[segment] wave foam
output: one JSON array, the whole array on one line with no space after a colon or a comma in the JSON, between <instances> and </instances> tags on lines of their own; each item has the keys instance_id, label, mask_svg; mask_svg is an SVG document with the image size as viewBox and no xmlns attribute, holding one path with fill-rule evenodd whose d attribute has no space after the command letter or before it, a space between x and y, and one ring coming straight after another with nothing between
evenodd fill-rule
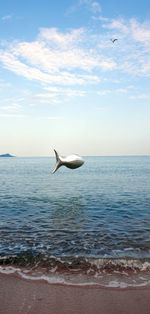
<instances>
[{"instance_id":1,"label":"wave foam","mask_svg":"<svg viewBox=\"0 0 150 314\"><path fill-rule=\"evenodd\" d=\"M108 288L120 288L122 289L130 287L142 287L150 285L150 276L149 272L143 272L141 277L141 272L138 273L118 272L117 271L112 273L106 272L100 274L98 272L92 275L87 273L87 274L81 272L77 273L67 272L63 272L53 271L39 267L35 268L30 267L26 268L25 267L5 266L0 266L0 273L7 275L16 275L24 280L45 281L50 284L54 284L80 286L95 286L103 288L103 287Z\"/></svg>"}]
</instances>

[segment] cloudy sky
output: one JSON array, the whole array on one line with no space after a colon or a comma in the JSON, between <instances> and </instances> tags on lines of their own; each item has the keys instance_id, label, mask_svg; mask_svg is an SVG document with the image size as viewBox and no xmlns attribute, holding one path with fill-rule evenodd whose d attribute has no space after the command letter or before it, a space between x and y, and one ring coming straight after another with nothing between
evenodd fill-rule
<instances>
[{"instance_id":1,"label":"cloudy sky","mask_svg":"<svg viewBox=\"0 0 150 314\"><path fill-rule=\"evenodd\" d=\"M107 1L81 0L44 0L40 1L34 0L27 1L13 0L6 0L1 3L0 18L0 154L9 153L19 156L44 156L53 155L53 147L64 155L75 153L83 155L150 155L150 5L149 0L128 0L124 1L112 0ZM110 39L118 39L113 43Z\"/></svg>"}]
</instances>

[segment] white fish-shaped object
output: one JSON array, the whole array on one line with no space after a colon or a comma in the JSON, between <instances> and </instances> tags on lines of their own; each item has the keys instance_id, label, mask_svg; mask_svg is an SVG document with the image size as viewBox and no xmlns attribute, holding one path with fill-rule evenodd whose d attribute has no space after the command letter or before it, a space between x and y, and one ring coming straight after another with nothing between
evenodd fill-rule
<instances>
[{"instance_id":1,"label":"white fish-shaped object","mask_svg":"<svg viewBox=\"0 0 150 314\"><path fill-rule=\"evenodd\" d=\"M71 155L67 157L63 157L59 156L59 155L56 150L54 150L56 157L56 165L53 171L53 173L55 173L59 167L64 166L69 167L67 168L73 169L77 168L83 165L84 161L80 156L76 155Z\"/></svg>"}]
</instances>

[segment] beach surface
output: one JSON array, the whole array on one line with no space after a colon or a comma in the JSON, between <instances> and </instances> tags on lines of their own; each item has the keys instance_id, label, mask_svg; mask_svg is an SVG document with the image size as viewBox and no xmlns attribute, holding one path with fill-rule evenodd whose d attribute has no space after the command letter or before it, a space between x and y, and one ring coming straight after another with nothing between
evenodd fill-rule
<instances>
[{"instance_id":1,"label":"beach surface","mask_svg":"<svg viewBox=\"0 0 150 314\"><path fill-rule=\"evenodd\" d=\"M127 288L129 289L109 288L86 287L58 285L49 284L44 281L35 281L22 279L15 276L0 274L0 313L3 314L66 314L131 314L150 314L150 287L140 288Z\"/></svg>"}]
</instances>

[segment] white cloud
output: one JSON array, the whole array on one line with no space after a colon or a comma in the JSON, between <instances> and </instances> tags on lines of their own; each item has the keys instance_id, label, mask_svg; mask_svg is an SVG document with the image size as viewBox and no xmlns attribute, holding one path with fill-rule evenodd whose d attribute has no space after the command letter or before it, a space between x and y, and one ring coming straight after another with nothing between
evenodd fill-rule
<instances>
[{"instance_id":1,"label":"white cloud","mask_svg":"<svg viewBox=\"0 0 150 314\"><path fill-rule=\"evenodd\" d=\"M25 118L28 116L21 114L1 114L0 112L0 118Z\"/></svg>"},{"instance_id":2,"label":"white cloud","mask_svg":"<svg viewBox=\"0 0 150 314\"><path fill-rule=\"evenodd\" d=\"M3 20L1 21L6 21L12 19L12 16L14 15L10 14L8 15L6 15L1 18Z\"/></svg>"},{"instance_id":3,"label":"white cloud","mask_svg":"<svg viewBox=\"0 0 150 314\"><path fill-rule=\"evenodd\" d=\"M27 65L21 61L14 55L13 55L11 51L9 52L0 50L0 59L3 64L3 66L13 72L30 80L36 80L45 83L66 85L64 84L73 85L75 84L80 85L84 84L87 82L94 83L99 80L97 76L93 75L73 73L71 73L67 71L63 71L59 70L59 61L58 63L58 67L56 67L55 72L54 74L53 72L49 73L50 72L45 73L45 69L46 65L44 67L41 71L36 63L36 67L30 66L32 65ZM31 63L35 62L34 61L34 57L36 60L36 54L34 55L33 53ZM47 68L49 67L49 63L47 63ZM41 59L40 58L41 64L43 59ZM62 66L60 61L60 67ZM78 68L80 64L78 62ZM67 63L65 66L67 67Z\"/></svg>"},{"instance_id":4,"label":"white cloud","mask_svg":"<svg viewBox=\"0 0 150 314\"><path fill-rule=\"evenodd\" d=\"M105 96L109 94L122 94L123 93L124 94L128 92L128 88L131 88L129 87L125 88L121 88L115 89L106 90L98 91L97 94L103 96Z\"/></svg>"},{"instance_id":5,"label":"white cloud","mask_svg":"<svg viewBox=\"0 0 150 314\"><path fill-rule=\"evenodd\" d=\"M47 46L55 49L55 48L68 49L73 48L73 46L78 46L78 43L82 41L82 35L84 38L84 30L83 28L75 29L71 30L68 32L63 33L58 31L57 28L40 28L40 32L38 36L38 42L41 42L41 40L45 47L45 42L49 45Z\"/></svg>"},{"instance_id":6,"label":"white cloud","mask_svg":"<svg viewBox=\"0 0 150 314\"><path fill-rule=\"evenodd\" d=\"M145 23L141 24L134 19L131 19L131 27L132 35L134 40L145 44L146 46L147 44L150 48L150 23Z\"/></svg>"},{"instance_id":7,"label":"white cloud","mask_svg":"<svg viewBox=\"0 0 150 314\"><path fill-rule=\"evenodd\" d=\"M94 20L98 20L104 22L108 22L109 20L109 18L101 16L96 17L98 16L93 16L92 19ZM105 27L105 26L104 25L104 27Z\"/></svg>"},{"instance_id":8,"label":"white cloud","mask_svg":"<svg viewBox=\"0 0 150 314\"><path fill-rule=\"evenodd\" d=\"M130 20L120 19L111 19L103 18L99 17L100 20L104 20L103 27L109 29L111 32L112 35L115 30L115 35L118 35L118 38L126 40L126 44L127 42L127 41L131 44L138 43L136 42L141 43L150 47L150 21L142 23L139 22L134 18L135 19L131 18Z\"/></svg>"},{"instance_id":9,"label":"white cloud","mask_svg":"<svg viewBox=\"0 0 150 314\"><path fill-rule=\"evenodd\" d=\"M44 90L48 92L36 94L34 96L30 97L37 102L40 103L47 104L45 103L53 104L57 104L61 103L65 100L66 101L71 98L74 97L81 97L85 96L86 92L82 90L77 90L69 88L65 88L50 86L51 87L45 85Z\"/></svg>"},{"instance_id":10,"label":"white cloud","mask_svg":"<svg viewBox=\"0 0 150 314\"><path fill-rule=\"evenodd\" d=\"M52 98L56 95L52 94L46 93L48 94L44 93L46 94L43 93L41 94L36 94L35 97L40 99L41 98Z\"/></svg>"},{"instance_id":11,"label":"white cloud","mask_svg":"<svg viewBox=\"0 0 150 314\"><path fill-rule=\"evenodd\" d=\"M61 116L33 116L35 117L31 116L22 114L12 114L10 113L6 114L0 113L0 118L9 118L13 119L12 118L16 119L29 118L29 119L31 118L37 120L59 120L64 118Z\"/></svg>"},{"instance_id":12,"label":"white cloud","mask_svg":"<svg viewBox=\"0 0 150 314\"><path fill-rule=\"evenodd\" d=\"M117 64L117 69L121 71L121 72L125 72L130 74L142 76L150 76L150 56L149 58L150 50L150 21L141 23L134 19L127 20L123 19L112 19L104 21L103 28L109 29L109 34L110 38L114 38L114 37L118 38L117 45L113 45L113 49L115 49L116 57L115 59ZM103 41L101 47L107 49L106 41ZM108 39L108 32L107 37Z\"/></svg>"},{"instance_id":13,"label":"white cloud","mask_svg":"<svg viewBox=\"0 0 150 314\"><path fill-rule=\"evenodd\" d=\"M40 103L42 103L47 104L45 103L57 104L61 102L61 101L58 96L57 93L40 93L42 94L37 94L33 96L32 95L32 99L34 99Z\"/></svg>"},{"instance_id":14,"label":"white cloud","mask_svg":"<svg viewBox=\"0 0 150 314\"><path fill-rule=\"evenodd\" d=\"M21 107L21 105L19 104L14 103L10 105L0 106L0 110L9 111L18 111Z\"/></svg>"},{"instance_id":15,"label":"white cloud","mask_svg":"<svg viewBox=\"0 0 150 314\"><path fill-rule=\"evenodd\" d=\"M79 0L79 4L80 6L84 6L88 9L95 13L100 12L101 12L101 7L99 2L90 0Z\"/></svg>"},{"instance_id":16,"label":"white cloud","mask_svg":"<svg viewBox=\"0 0 150 314\"><path fill-rule=\"evenodd\" d=\"M100 63L101 68L103 71L112 70L116 68L116 63L112 60L110 59L106 60L108 61L104 60L101 62Z\"/></svg>"},{"instance_id":17,"label":"white cloud","mask_svg":"<svg viewBox=\"0 0 150 314\"><path fill-rule=\"evenodd\" d=\"M112 20L104 18L103 27L108 32L96 33L90 32L82 28L61 32L54 28L41 28L36 40L31 42L15 42L4 44L0 50L0 60L4 68L8 69L18 75L30 80L35 80L42 84L65 86L91 84L96 84L100 82L102 72L107 71L109 72L113 70L130 73L137 75L150 76L150 59L149 55L150 47L150 25L146 23L141 24L134 19L129 20L117 19ZM112 45L109 39L116 35L118 39L117 45ZM91 1L84 1L84 4L97 7L97 2Z\"/></svg>"},{"instance_id":18,"label":"white cloud","mask_svg":"<svg viewBox=\"0 0 150 314\"><path fill-rule=\"evenodd\" d=\"M127 93L128 90L124 88L119 88L114 91L117 93Z\"/></svg>"},{"instance_id":19,"label":"white cloud","mask_svg":"<svg viewBox=\"0 0 150 314\"><path fill-rule=\"evenodd\" d=\"M114 20L116 19L110 20L112 21L106 19L106 22L108 21L108 23L107 24L103 24L103 27L106 28L111 29L115 29L127 34L129 33L129 27L126 25L125 25L124 21L119 19L118 21L118 19ZM105 19L103 19L104 20L105 22Z\"/></svg>"},{"instance_id":20,"label":"white cloud","mask_svg":"<svg viewBox=\"0 0 150 314\"><path fill-rule=\"evenodd\" d=\"M11 48L13 55L17 58L22 58L31 65L38 68L47 73L53 73L67 72L80 69L80 70L89 72L95 68L99 66L99 56L92 55L92 53L88 50L81 46L84 44L86 33L83 37L83 30L74 30L66 34L61 33L54 29L42 29L39 36L38 41L32 42L25 42L19 43Z\"/></svg>"},{"instance_id":21,"label":"white cloud","mask_svg":"<svg viewBox=\"0 0 150 314\"><path fill-rule=\"evenodd\" d=\"M44 87L44 89L48 91L56 93L54 94L57 95L61 95L59 96L66 95L68 97L80 96L78 97L86 96L84 95L88 92L86 91L77 89L79 90L77 90L69 88L54 87L50 86L52 87L47 86L49 87Z\"/></svg>"},{"instance_id":22,"label":"white cloud","mask_svg":"<svg viewBox=\"0 0 150 314\"><path fill-rule=\"evenodd\" d=\"M0 59L4 67L17 74L31 80L36 80L44 83L64 85L77 85L90 84L99 82L99 76L94 73L95 69L106 71L114 69L116 65L112 59L102 55L101 56L97 50L91 50L91 44L92 38L88 39L88 35L85 30L81 29L73 30L66 33L60 33L56 28L48 29L41 29L37 40L32 42L12 42L12 44L0 50Z\"/></svg>"},{"instance_id":23,"label":"white cloud","mask_svg":"<svg viewBox=\"0 0 150 314\"><path fill-rule=\"evenodd\" d=\"M130 98L131 99L143 99L150 100L150 94L142 93L144 94L131 95Z\"/></svg>"},{"instance_id":24,"label":"white cloud","mask_svg":"<svg viewBox=\"0 0 150 314\"><path fill-rule=\"evenodd\" d=\"M86 0L78 0L74 5L67 9L66 15L69 15L78 10L82 8L85 11L86 10L91 12L95 14L100 13L101 11L101 6L99 2L98 1Z\"/></svg>"},{"instance_id":25,"label":"white cloud","mask_svg":"<svg viewBox=\"0 0 150 314\"><path fill-rule=\"evenodd\" d=\"M40 116L42 117L38 117L37 119L42 120L42 119L51 120L59 120L64 118L61 116Z\"/></svg>"},{"instance_id":26,"label":"white cloud","mask_svg":"<svg viewBox=\"0 0 150 314\"><path fill-rule=\"evenodd\" d=\"M101 7L99 3L100 2L95 1L91 1L91 10L93 13L97 13L101 12Z\"/></svg>"},{"instance_id":27,"label":"white cloud","mask_svg":"<svg viewBox=\"0 0 150 314\"><path fill-rule=\"evenodd\" d=\"M101 91L98 91L97 94L101 96L104 96L109 94L112 93L112 90L105 90Z\"/></svg>"}]
</instances>

